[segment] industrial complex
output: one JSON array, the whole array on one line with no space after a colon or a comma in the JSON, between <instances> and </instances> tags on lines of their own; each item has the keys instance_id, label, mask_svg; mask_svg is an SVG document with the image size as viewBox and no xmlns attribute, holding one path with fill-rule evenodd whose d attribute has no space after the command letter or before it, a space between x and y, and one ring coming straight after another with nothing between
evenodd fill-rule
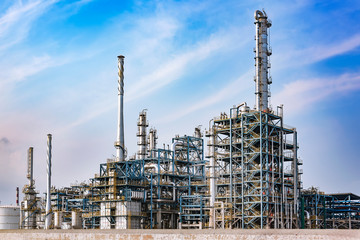
<instances>
[{"instance_id":1,"label":"industrial complex","mask_svg":"<svg viewBox=\"0 0 360 240\"><path fill-rule=\"evenodd\" d=\"M20 205L13 207L14 216L19 216L18 224L5 226L1 228L42 229L330 229L360 229L360 196L350 193L327 194L316 189L303 189L302 178L302 161L298 156L297 129L286 124L283 120L284 113L282 105L272 108L269 103L270 93L269 89L272 79L269 73L271 49L269 45L268 35L271 22L265 12L257 10L254 15L256 29L255 42L255 105L253 109L245 102L234 105L224 112L210 120L207 130L203 131L197 126L190 135L174 136L169 147L159 147L156 128L149 128L146 110L140 111L137 123L137 139L138 152L128 157L124 133L124 56L118 56L118 114L117 137L115 142L116 156L101 163L98 172L85 183L57 189L51 185L52 135L47 135L47 174L48 178L46 198L41 198L35 187L35 181L33 177L33 147L28 148L27 175L28 182L22 189L24 198ZM10 207L0 207L0 211L9 211Z\"/></svg>"}]
</instances>

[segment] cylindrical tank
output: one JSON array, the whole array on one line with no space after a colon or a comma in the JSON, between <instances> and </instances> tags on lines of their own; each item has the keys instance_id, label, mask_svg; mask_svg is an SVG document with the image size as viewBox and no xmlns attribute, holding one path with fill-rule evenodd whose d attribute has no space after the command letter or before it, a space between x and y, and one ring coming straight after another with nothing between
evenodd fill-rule
<instances>
[{"instance_id":1,"label":"cylindrical tank","mask_svg":"<svg viewBox=\"0 0 360 240\"><path fill-rule=\"evenodd\" d=\"M54 215L54 228L59 229L61 228L62 222L63 212L59 211L56 211Z\"/></svg>"},{"instance_id":2,"label":"cylindrical tank","mask_svg":"<svg viewBox=\"0 0 360 240\"><path fill-rule=\"evenodd\" d=\"M81 227L81 217L79 212L73 211L72 212L72 228L75 229L80 229Z\"/></svg>"},{"instance_id":3,"label":"cylindrical tank","mask_svg":"<svg viewBox=\"0 0 360 240\"><path fill-rule=\"evenodd\" d=\"M0 206L0 229L17 229L19 228L20 214L20 207L18 206Z\"/></svg>"}]
</instances>

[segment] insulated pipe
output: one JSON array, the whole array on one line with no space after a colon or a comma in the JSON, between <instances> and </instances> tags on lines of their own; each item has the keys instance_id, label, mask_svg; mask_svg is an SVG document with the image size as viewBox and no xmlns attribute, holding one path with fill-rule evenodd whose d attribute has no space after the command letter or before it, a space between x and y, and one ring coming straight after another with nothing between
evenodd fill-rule
<instances>
[{"instance_id":1,"label":"insulated pipe","mask_svg":"<svg viewBox=\"0 0 360 240\"><path fill-rule=\"evenodd\" d=\"M116 160L119 161L124 161L125 159L125 153L124 132L124 128L123 111L123 107L124 85L124 59L125 57L119 54L118 59L118 118L117 135L117 139L114 145L115 145L116 151Z\"/></svg>"},{"instance_id":2,"label":"insulated pipe","mask_svg":"<svg viewBox=\"0 0 360 240\"><path fill-rule=\"evenodd\" d=\"M51 145L52 135L48 133L47 138L47 178L48 176L47 183L47 187L46 206L45 227L45 229L49 229L51 224L51 202L50 198L51 182L51 156L52 158L51 151L52 147Z\"/></svg>"},{"instance_id":3,"label":"insulated pipe","mask_svg":"<svg viewBox=\"0 0 360 240\"><path fill-rule=\"evenodd\" d=\"M182 144L182 142L176 141L171 145L171 150L173 153L174 158L175 158L175 154L176 146ZM175 171L174 166L174 164L171 164L170 169L171 172L174 172Z\"/></svg>"},{"instance_id":4,"label":"insulated pipe","mask_svg":"<svg viewBox=\"0 0 360 240\"><path fill-rule=\"evenodd\" d=\"M175 141L171 146L171 151L175 152L174 153L175 155L176 146L181 144L181 142L177 141Z\"/></svg>"},{"instance_id":5,"label":"insulated pipe","mask_svg":"<svg viewBox=\"0 0 360 240\"><path fill-rule=\"evenodd\" d=\"M155 173L159 174L160 173L159 170L158 164L154 163L149 163L144 165L144 169L151 169L151 168L155 169Z\"/></svg>"},{"instance_id":6,"label":"insulated pipe","mask_svg":"<svg viewBox=\"0 0 360 240\"><path fill-rule=\"evenodd\" d=\"M307 221L308 219L307 223L308 227L309 225L311 229L311 224L310 215L308 211L304 210L304 212L305 212L307 216ZM307 228L306 226L305 228Z\"/></svg>"},{"instance_id":7,"label":"insulated pipe","mask_svg":"<svg viewBox=\"0 0 360 240\"><path fill-rule=\"evenodd\" d=\"M176 202L176 186L174 182L171 182L171 183L173 186L173 201Z\"/></svg>"},{"instance_id":8,"label":"insulated pipe","mask_svg":"<svg viewBox=\"0 0 360 240\"><path fill-rule=\"evenodd\" d=\"M268 109L269 88L268 86L271 82L268 72L269 65L268 63L269 59L268 58L271 54L268 48L268 33L267 29L271 27L271 22L267 18L265 11L256 10L254 15L256 28L256 34L255 38L256 42L255 55L255 63L256 69L255 74L256 90L255 88L256 102L256 111L263 111Z\"/></svg>"}]
</instances>

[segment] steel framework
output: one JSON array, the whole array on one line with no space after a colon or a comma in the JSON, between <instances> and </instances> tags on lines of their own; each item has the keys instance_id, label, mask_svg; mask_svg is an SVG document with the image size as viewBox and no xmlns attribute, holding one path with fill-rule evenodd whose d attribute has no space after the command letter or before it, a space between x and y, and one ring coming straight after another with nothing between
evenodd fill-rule
<instances>
[{"instance_id":1,"label":"steel framework","mask_svg":"<svg viewBox=\"0 0 360 240\"><path fill-rule=\"evenodd\" d=\"M297 201L301 184L299 166L302 162L297 159L297 138L296 129L283 125L281 111L277 113L261 111L250 111L246 105L231 108L229 116L224 113L219 117L213 119L213 123L207 135L210 139L208 145L212 148L210 158L214 158L214 166L209 166L214 169L214 176L209 177L215 181L214 205L212 206L214 215L212 227L239 228L296 228L298 224L298 205ZM225 208L224 212L231 213L231 216L225 216L223 220L219 220L215 213L220 212L218 207ZM219 205L222 201L223 205Z\"/></svg>"},{"instance_id":2,"label":"steel framework","mask_svg":"<svg viewBox=\"0 0 360 240\"><path fill-rule=\"evenodd\" d=\"M317 191L315 188L311 190L304 190L301 197L301 217L302 221L301 228L322 229L360 229L360 196L350 193L325 194L325 193Z\"/></svg>"}]
</instances>

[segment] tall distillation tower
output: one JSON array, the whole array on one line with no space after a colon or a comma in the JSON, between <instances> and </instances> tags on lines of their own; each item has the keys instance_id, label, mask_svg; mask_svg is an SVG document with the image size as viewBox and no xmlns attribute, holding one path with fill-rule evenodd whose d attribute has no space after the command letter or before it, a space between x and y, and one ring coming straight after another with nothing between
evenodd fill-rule
<instances>
[{"instance_id":1,"label":"tall distillation tower","mask_svg":"<svg viewBox=\"0 0 360 240\"><path fill-rule=\"evenodd\" d=\"M33 178L33 147L28 148L27 167L27 178L30 182L28 184L24 186L23 191L24 195L24 199L21 203L21 213L20 228L25 229L35 229L36 227L37 218L40 216L40 210L38 207L38 202L39 200L37 196L38 193L35 190L35 181Z\"/></svg>"},{"instance_id":2,"label":"tall distillation tower","mask_svg":"<svg viewBox=\"0 0 360 240\"><path fill-rule=\"evenodd\" d=\"M267 17L265 11L261 11L257 10L254 15L255 19L256 31L255 42L256 40L255 55L255 65L256 69L254 78L255 82L256 107L255 109L259 111L265 111L269 108L268 104L268 100L270 96L269 91L269 85L272 83L270 78L268 69L270 68L269 57L271 53L268 42L268 30L271 26L271 21Z\"/></svg>"},{"instance_id":3,"label":"tall distillation tower","mask_svg":"<svg viewBox=\"0 0 360 240\"><path fill-rule=\"evenodd\" d=\"M210 122L209 131L207 132L209 152L208 157L209 161L210 218L209 227L214 228L246 228L250 229L265 228L298 228L298 199L301 186L301 173L298 168L301 163L297 156L298 145L296 129L283 124L283 108L281 104L274 112L269 106L269 85L271 81L269 74L269 57L271 53L268 44L268 29L271 23L265 12L257 10L254 15L255 19L256 31L255 63L256 71L254 79L256 100L255 109L250 109L245 102L231 108L229 113L223 113L218 117L214 117Z\"/></svg>"}]
</instances>

